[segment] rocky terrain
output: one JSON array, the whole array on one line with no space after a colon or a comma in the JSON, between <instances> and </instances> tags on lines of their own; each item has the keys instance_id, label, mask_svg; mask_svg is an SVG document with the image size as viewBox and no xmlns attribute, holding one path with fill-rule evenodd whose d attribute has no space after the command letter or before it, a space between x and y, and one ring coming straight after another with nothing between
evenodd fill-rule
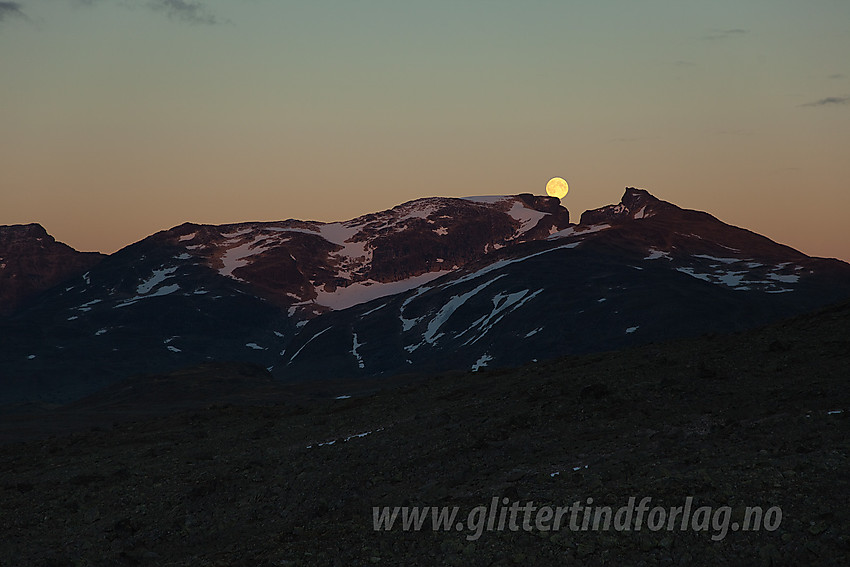
<instances>
[{"instance_id":1,"label":"rocky terrain","mask_svg":"<svg viewBox=\"0 0 850 567\"><path fill-rule=\"evenodd\" d=\"M2 417L0 429L8 433L0 452L0 565L571 565L846 565L850 559L850 475L850 398L846 375L850 362L850 304L844 303L750 332L718 334L508 368L407 377L389 381L343 381L282 385L257 366L219 364L129 380L52 412ZM691 495L696 506L731 506L731 520L740 521L745 506L781 507L781 524L773 531L730 532L715 542L716 530L698 531L487 531L471 541L468 531L374 531L372 506L459 506L463 515L495 497L558 507L593 498L595 505L623 506L630 497L651 497L653 505L679 506Z\"/></svg>"},{"instance_id":2,"label":"rocky terrain","mask_svg":"<svg viewBox=\"0 0 850 567\"><path fill-rule=\"evenodd\" d=\"M10 313L35 296L75 276L79 276L99 262L104 256L98 253L90 253L78 252L65 244L58 242L38 224L0 226L0 316Z\"/></svg>"}]
</instances>

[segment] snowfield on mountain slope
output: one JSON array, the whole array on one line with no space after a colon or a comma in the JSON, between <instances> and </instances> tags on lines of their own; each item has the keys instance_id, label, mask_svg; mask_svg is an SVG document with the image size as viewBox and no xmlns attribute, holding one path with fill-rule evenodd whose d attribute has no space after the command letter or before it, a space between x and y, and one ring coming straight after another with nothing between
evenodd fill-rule
<instances>
[{"instance_id":1,"label":"snowfield on mountain slope","mask_svg":"<svg viewBox=\"0 0 850 567\"><path fill-rule=\"evenodd\" d=\"M795 289L787 285L799 283L800 278L799 271L804 270L802 266L784 263L773 266L767 266L747 258L743 259L724 257L717 257L704 254L694 254L691 258L700 260L699 264L688 266L681 266L674 268L680 272L701 280L733 289L737 291L760 291L770 293L781 293L791 292ZM662 257L671 260L670 256L658 254L654 251L644 260L656 260Z\"/></svg>"},{"instance_id":2,"label":"snowfield on mountain slope","mask_svg":"<svg viewBox=\"0 0 850 567\"><path fill-rule=\"evenodd\" d=\"M451 271L443 270L423 274L395 282L382 283L371 280L353 283L343 287L339 287L333 292L325 291L322 287L316 290L317 298L312 301L293 304L297 306L314 304L337 310L344 309L383 297L405 292L418 287L449 273Z\"/></svg>"},{"instance_id":3,"label":"snowfield on mountain slope","mask_svg":"<svg viewBox=\"0 0 850 567\"><path fill-rule=\"evenodd\" d=\"M516 232L513 238L515 239L521 236L537 225L539 221L550 215L550 213L536 210L528 206L518 198L513 196L474 196L462 198L468 201L489 205L499 205L506 207L510 202L510 207L505 212L515 220L520 223L520 227Z\"/></svg>"},{"instance_id":4,"label":"snowfield on mountain slope","mask_svg":"<svg viewBox=\"0 0 850 567\"><path fill-rule=\"evenodd\" d=\"M602 223L601 224L589 225L574 225L559 231L551 232L546 240L554 240L572 237L577 237L591 234L606 230L612 227L608 224Z\"/></svg>"},{"instance_id":5,"label":"snowfield on mountain slope","mask_svg":"<svg viewBox=\"0 0 850 567\"><path fill-rule=\"evenodd\" d=\"M479 205L505 214L519 225L509 240L520 238L551 213L535 210L518 198L510 195L490 198L453 199L449 198L429 198L412 201L383 212L366 215L342 222L327 223L311 222L254 223L227 227L220 235L224 240L205 244L193 244L186 248L204 248L211 254L210 261L221 275L241 281L250 276L238 273L239 269L250 265L264 252L288 245L294 233L311 234L341 248L329 253L326 260L319 258L320 266L328 260L336 280L330 287L325 281L311 281L316 298L305 297L288 292L284 295L296 300L292 305L296 312L319 313L312 306L334 310L343 309L381 297L400 293L421 285L451 272L456 266L449 267L390 282L376 280L368 277L374 251L372 241L377 237L410 229L412 221L426 221L433 227L428 230L440 236L446 236L452 233L452 225L442 226L453 217L442 213L458 206L469 208ZM484 254L504 248L500 242L493 242L484 246ZM178 242L195 243L197 232L179 237ZM298 265L301 258L289 253L290 258ZM470 201L476 205L458 204Z\"/></svg>"},{"instance_id":6,"label":"snowfield on mountain slope","mask_svg":"<svg viewBox=\"0 0 850 567\"><path fill-rule=\"evenodd\" d=\"M165 268L154 270L150 278L141 283L137 288L137 293L143 295L147 294L155 287L166 280L176 272L177 268L175 267L168 268Z\"/></svg>"}]
</instances>

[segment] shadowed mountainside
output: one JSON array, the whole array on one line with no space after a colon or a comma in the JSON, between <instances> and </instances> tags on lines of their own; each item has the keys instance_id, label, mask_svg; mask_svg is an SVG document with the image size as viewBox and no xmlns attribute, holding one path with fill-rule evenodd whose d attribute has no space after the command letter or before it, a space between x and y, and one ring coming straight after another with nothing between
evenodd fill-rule
<instances>
[{"instance_id":1,"label":"shadowed mountainside","mask_svg":"<svg viewBox=\"0 0 850 567\"><path fill-rule=\"evenodd\" d=\"M45 439L0 446L0 530L0 556L14 565L97 564L126 565L471 565L801 565L845 565L850 557L850 515L845 504L850 496L850 393L846 372L850 364L850 302L754 331L677 341L491 371L442 374L429 379L358 393L354 382L252 405L251 392L269 392L262 370L218 366L190 369L151 380L151 392L179 397L185 382L214 385L208 393L220 405L127 423ZM652 505L679 506L691 495L695 506L731 506L731 519L741 521L744 506L781 507L783 520L776 531L730 532L717 542L718 530L599 532L486 531L472 542L467 531L374 531L372 506L460 506L462 520L474 506L489 505L493 497L560 507L594 498L594 505L624 506L630 497L652 497ZM77 403L77 409L98 413L131 405L135 379ZM236 378L245 388L229 391Z\"/></svg>"}]
</instances>

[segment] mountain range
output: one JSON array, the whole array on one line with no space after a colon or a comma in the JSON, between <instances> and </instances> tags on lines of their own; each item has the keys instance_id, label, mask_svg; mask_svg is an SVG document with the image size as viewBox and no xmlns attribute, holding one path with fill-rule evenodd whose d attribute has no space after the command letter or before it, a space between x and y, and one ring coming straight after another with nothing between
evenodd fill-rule
<instances>
[{"instance_id":1,"label":"mountain range","mask_svg":"<svg viewBox=\"0 0 850 567\"><path fill-rule=\"evenodd\" d=\"M850 265L839 260L814 258L745 229L729 225L706 213L681 208L640 189L627 188L620 203L584 212L577 224L556 198L529 195L420 199L344 222L328 223L294 220L213 225L185 224L159 232L110 255L77 252L53 239L38 225L0 226L0 403L63 402L77 399L133 375L169 371L196 364L225 360L258 364L282 382L388 377L403 374L513 366L571 354L614 350L667 339L747 329L850 297Z\"/></svg>"}]
</instances>

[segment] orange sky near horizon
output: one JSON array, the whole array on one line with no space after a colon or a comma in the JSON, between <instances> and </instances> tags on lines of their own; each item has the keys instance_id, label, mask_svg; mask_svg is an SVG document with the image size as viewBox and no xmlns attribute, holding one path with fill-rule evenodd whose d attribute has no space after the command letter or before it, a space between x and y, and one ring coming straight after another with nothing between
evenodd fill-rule
<instances>
[{"instance_id":1,"label":"orange sky near horizon","mask_svg":"<svg viewBox=\"0 0 850 567\"><path fill-rule=\"evenodd\" d=\"M809 254L850 260L850 233L845 217L850 206L850 62L850 3L736 2L722 0L708 5L657 0L568 6L561 2L434 2L409 7L386 1L306 3L209 1L179 4L158 1L132 7L118 1L44 3L33 0L0 5L0 224L39 222L56 238L80 250L114 251L153 233L185 222L220 223L294 218L325 221L344 220L422 197L530 193L543 195L549 177L564 176L571 188L563 203L576 223L582 211L618 202L626 186L640 187L681 207L701 210Z\"/></svg>"}]
</instances>

